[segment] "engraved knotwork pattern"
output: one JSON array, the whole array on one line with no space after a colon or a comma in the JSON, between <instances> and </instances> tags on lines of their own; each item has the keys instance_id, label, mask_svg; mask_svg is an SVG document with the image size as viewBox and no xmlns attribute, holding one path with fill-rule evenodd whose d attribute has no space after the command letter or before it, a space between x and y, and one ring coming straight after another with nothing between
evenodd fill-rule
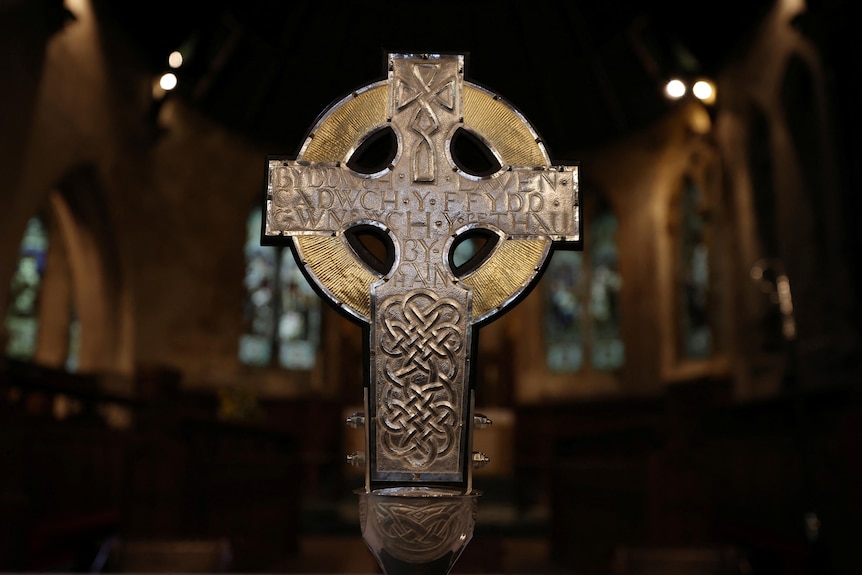
<instances>
[{"instance_id":1,"label":"engraved knotwork pattern","mask_svg":"<svg viewBox=\"0 0 862 575\"><path fill-rule=\"evenodd\" d=\"M456 299L440 297L429 290L415 290L403 296L391 296L382 303L384 323L380 338L380 348L385 357L384 364L385 383L382 390L380 420L385 431L381 445L389 458L405 460L416 470L427 470L438 460L450 454L457 446L461 417L460 364L458 357L464 345L464 320L466 313Z\"/></svg>"},{"instance_id":2,"label":"engraved knotwork pattern","mask_svg":"<svg viewBox=\"0 0 862 575\"><path fill-rule=\"evenodd\" d=\"M413 182L434 182L436 175L436 156L431 137L440 129L441 123L435 111L435 105L451 111L455 108L456 81L450 76L442 74L442 79L437 77L441 69L441 63L412 63L411 68L412 74L406 74L396 79L395 96L395 107L400 112L415 102L418 108L408 126L421 137L415 143L410 153L412 160Z\"/></svg>"},{"instance_id":3,"label":"engraved knotwork pattern","mask_svg":"<svg viewBox=\"0 0 862 575\"><path fill-rule=\"evenodd\" d=\"M472 521L475 510L475 499L430 498L426 501L416 500L402 502L393 497L393 501L379 501L373 507L379 534L388 544L385 549L398 559L411 563L420 563L437 559L450 551L460 551L458 543L472 533Z\"/></svg>"}]
</instances>

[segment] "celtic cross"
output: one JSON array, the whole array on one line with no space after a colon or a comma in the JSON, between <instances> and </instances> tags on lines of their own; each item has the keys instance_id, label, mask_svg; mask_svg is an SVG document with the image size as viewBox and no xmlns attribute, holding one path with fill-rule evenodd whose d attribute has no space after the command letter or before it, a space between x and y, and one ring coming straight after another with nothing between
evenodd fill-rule
<instances>
[{"instance_id":1,"label":"celtic cross","mask_svg":"<svg viewBox=\"0 0 862 575\"><path fill-rule=\"evenodd\" d=\"M464 56L389 54L387 80L368 85L337 102L322 115L308 135L296 160L269 157L263 244L277 244L289 238L305 274L323 296L365 327L369 354L366 378L366 487L409 482L469 486L472 465L471 438L473 422L470 374L473 358L474 330L517 301L536 282L553 246L581 242L577 166L552 166L541 141L523 116L497 96L464 79ZM473 173L455 156L453 142L463 129L484 145L500 166L491 174ZM353 168L352 157L381 134L392 134L396 143L390 162L368 173ZM467 240L480 245L465 264L456 261L455 249Z\"/></svg>"}]
</instances>

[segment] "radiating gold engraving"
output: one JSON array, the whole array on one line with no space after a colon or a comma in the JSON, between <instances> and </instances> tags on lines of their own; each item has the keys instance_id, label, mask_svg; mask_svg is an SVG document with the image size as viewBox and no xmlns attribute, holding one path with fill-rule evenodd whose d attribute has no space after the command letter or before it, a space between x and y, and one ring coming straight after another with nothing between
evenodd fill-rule
<instances>
[{"instance_id":1,"label":"radiating gold engraving","mask_svg":"<svg viewBox=\"0 0 862 575\"><path fill-rule=\"evenodd\" d=\"M310 271L328 291L337 302L345 302L364 316L370 316L370 285L379 278L361 265L344 244L342 237L322 236L298 236L294 239L301 245L300 251L301 257L306 262Z\"/></svg>"},{"instance_id":2,"label":"radiating gold engraving","mask_svg":"<svg viewBox=\"0 0 862 575\"><path fill-rule=\"evenodd\" d=\"M520 293L523 286L530 282L546 257L551 243L544 240L513 240L502 242L493 256L483 265L461 281L473 288L473 317L477 321L506 304L513 295Z\"/></svg>"},{"instance_id":3,"label":"radiating gold engraving","mask_svg":"<svg viewBox=\"0 0 862 575\"><path fill-rule=\"evenodd\" d=\"M543 146L538 143L536 135L523 118L510 107L482 88L465 83L463 108L465 126L483 137L500 156L506 165L523 166L550 166L550 161Z\"/></svg>"},{"instance_id":4,"label":"radiating gold engraving","mask_svg":"<svg viewBox=\"0 0 862 575\"><path fill-rule=\"evenodd\" d=\"M545 151L528 125L516 112L489 92L465 81L463 91L464 125L483 137L499 155L505 165L549 167L550 162ZM310 139L298 160L318 162L345 162L349 152L357 147L363 137L386 123L387 87L385 83L379 83L356 96L351 96L338 103L312 130L314 137ZM513 239L507 241L482 267L465 280L474 290L474 317L482 316L504 304L512 296L509 290L530 281L541 262L534 254L547 252L550 242L542 239ZM296 236L294 240L303 258L315 274L324 273L328 279L327 288L344 304L363 317L369 317L368 291L378 278L353 262L351 273L339 274L336 266L345 264L354 257L340 242L324 243L328 249L320 250L320 240L311 236ZM358 278L365 283L360 286L348 284ZM447 85L443 92L448 98L451 87Z\"/></svg>"},{"instance_id":5,"label":"radiating gold engraving","mask_svg":"<svg viewBox=\"0 0 862 575\"><path fill-rule=\"evenodd\" d=\"M337 103L319 121L312 130L310 139L306 143L300 153L298 159L311 162L333 162L346 161L350 151L356 148L362 138L386 123L387 96L388 88L384 81L373 85L355 96L351 95Z\"/></svg>"}]
</instances>

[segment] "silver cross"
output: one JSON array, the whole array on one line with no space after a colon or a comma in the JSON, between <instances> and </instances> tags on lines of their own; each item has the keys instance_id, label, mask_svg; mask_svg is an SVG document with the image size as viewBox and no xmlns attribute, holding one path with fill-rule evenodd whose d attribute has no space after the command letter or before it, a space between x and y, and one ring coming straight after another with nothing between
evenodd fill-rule
<instances>
[{"instance_id":1,"label":"silver cross","mask_svg":"<svg viewBox=\"0 0 862 575\"><path fill-rule=\"evenodd\" d=\"M527 292L540 274L553 245L581 241L577 166L551 166L543 144L523 117L497 96L464 80L464 56L389 54L387 80L371 84L334 104L320 119L309 134L297 159L269 158L264 243L274 244L288 237L307 276L326 298L367 327L369 359L367 378L367 487L409 482L470 485L472 415L470 383L474 327L493 318ZM481 176L467 173L453 156L451 144L459 130L466 130L483 142L502 166L496 173ZM381 130L392 130L398 146L391 164L372 174L359 173L348 166L353 154ZM479 235L488 246L467 267L454 266L452 252L464 237ZM374 235L385 248L385 255L371 256L360 240L363 234Z\"/></svg>"}]
</instances>

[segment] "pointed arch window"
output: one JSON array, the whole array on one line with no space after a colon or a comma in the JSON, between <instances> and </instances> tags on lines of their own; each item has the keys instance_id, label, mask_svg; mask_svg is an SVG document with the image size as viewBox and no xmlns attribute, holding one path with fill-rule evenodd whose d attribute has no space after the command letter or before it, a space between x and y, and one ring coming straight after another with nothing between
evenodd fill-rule
<instances>
[{"instance_id":1,"label":"pointed arch window","mask_svg":"<svg viewBox=\"0 0 862 575\"><path fill-rule=\"evenodd\" d=\"M239 358L242 363L255 366L273 366L297 370L310 370L314 366L320 339L321 312L319 299L302 274L289 248L280 248L260 245L261 214L255 210L248 218L245 248L246 269L245 276L245 296L243 312L243 330L239 344Z\"/></svg>"},{"instance_id":2,"label":"pointed arch window","mask_svg":"<svg viewBox=\"0 0 862 575\"><path fill-rule=\"evenodd\" d=\"M591 219L584 252L558 251L552 257L543 282L545 302L544 335L547 367L553 372L616 371L622 367L625 359L624 346L620 333L619 294L622 282L618 267L617 218L606 208Z\"/></svg>"},{"instance_id":3,"label":"pointed arch window","mask_svg":"<svg viewBox=\"0 0 862 575\"><path fill-rule=\"evenodd\" d=\"M11 358L26 361L33 360L36 352L39 318L39 310L42 282L46 268L49 240L47 229L42 219L34 216L28 222L19 248L18 263L12 278L10 293L10 301L5 320L5 326L8 337L6 348L6 355Z\"/></svg>"},{"instance_id":4,"label":"pointed arch window","mask_svg":"<svg viewBox=\"0 0 862 575\"><path fill-rule=\"evenodd\" d=\"M34 216L28 222L19 249L18 264L13 274L10 289L10 302L6 313L5 326L8 338L5 352L7 357L23 361L36 361L39 354L40 322L44 293L51 281L61 279L60 283L68 283L70 279L56 276L70 273L64 265L56 266L58 259L65 257L61 236L59 243L51 239L52 235L44 217ZM74 303L70 300L68 330L63 336L65 340L65 360L62 364L68 372L77 372L81 342L81 330ZM48 265L52 257L56 264ZM50 279L47 274L53 274Z\"/></svg>"}]
</instances>

